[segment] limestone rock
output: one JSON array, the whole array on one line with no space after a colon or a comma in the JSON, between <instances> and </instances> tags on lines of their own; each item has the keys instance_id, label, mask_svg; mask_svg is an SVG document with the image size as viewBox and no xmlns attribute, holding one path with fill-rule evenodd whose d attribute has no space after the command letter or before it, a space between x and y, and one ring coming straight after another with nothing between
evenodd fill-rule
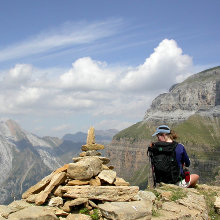
<instances>
[{"instance_id":1,"label":"limestone rock","mask_svg":"<svg viewBox=\"0 0 220 220\"><path fill-rule=\"evenodd\" d=\"M68 220L91 220L93 219L89 216L84 214L72 214L68 215L69 216L65 219Z\"/></svg>"},{"instance_id":2,"label":"limestone rock","mask_svg":"<svg viewBox=\"0 0 220 220\"><path fill-rule=\"evenodd\" d=\"M60 172L62 173L56 173L52 178L48 186L36 196L35 203L35 204L39 205L43 204L46 200L49 194L54 188L56 186L61 184L65 181L66 177L66 173L64 172Z\"/></svg>"},{"instance_id":3,"label":"limestone rock","mask_svg":"<svg viewBox=\"0 0 220 220\"><path fill-rule=\"evenodd\" d=\"M100 178L98 179L105 180L103 181L110 183L108 184L112 184L115 180L116 176L116 172L112 170L104 170L100 172L98 176Z\"/></svg>"},{"instance_id":4,"label":"limestone rock","mask_svg":"<svg viewBox=\"0 0 220 220\"><path fill-rule=\"evenodd\" d=\"M101 182L99 178L97 177L94 178L96 179L91 179L89 182L90 185L93 186L101 186Z\"/></svg>"},{"instance_id":5,"label":"limestone rock","mask_svg":"<svg viewBox=\"0 0 220 220\"><path fill-rule=\"evenodd\" d=\"M66 185L68 186L81 185L88 185L89 183L89 181L85 180L73 180L69 181Z\"/></svg>"},{"instance_id":6,"label":"limestone rock","mask_svg":"<svg viewBox=\"0 0 220 220\"><path fill-rule=\"evenodd\" d=\"M88 150L90 151L86 151L79 154L80 157L91 156L100 156L101 154L102 153L95 151L97 150Z\"/></svg>"},{"instance_id":7,"label":"limestone rock","mask_svg":"<svg viewBox=\"0 0 220 220\"><path fill-rule=\"evenodd\" d=\"M101 200L106 201L128 201L130 200L138 193L139 187L135 186L63 186L60 191L64 192L63 196L65 197L74 198L84 198Z\"/></svg>"},{"instance_id":8,"label":"limestone rock","mask_svg":"<svg viewBox=\"0 0 220 220\"><path fill-rule=\"evenodd\" d=\"M177 219L208 219L208 216L206 215L201 214L200 210L187 207L183 205L178 204L174 202L164 202L162 206L162 210L160 210L161 220L164 219L173 219L175 215L176 220ZM163 217L166 216L166 218Z\"/></svg>"},{"instance_id":9,"label":"limestone rock","mask_svg":"<svg viewBox=\"0 0 220 220\"><path fill-rule=\"evenodd\" d=\"M144 119L146 121L160 121L160 123L178 122L186 119L197 112L200 114L208 114L210 117L211 113L207 110L210 110L219 104L220 100L219 99L218 91L220 79L220 68L213 70L207 70L197 74L193 75L182 82L171 87L169 93L164 93L160 95L153 100L150 108L146 112Z\"/></svg>"},{"instance_id":10,"label":"limestone rock","mask_svg":"<svg viewBox=\"0 0 220 220\"><path fill-rule=\"evenodd\" d=\"M155 202L156 198L155 194L149 191L143 191L141 189L135 197L135 199L140 200L147 200L153 202Z\"/></svg>"},{"instance_id":11,"label":"limestone rock","mask_svg":"<svg viewBox=\"0 0 220 220\"><path fill-rule=\"evenodd\" d=\"M0 205L0 216L3 216L1 217L7 218L9 215L10 214L19 210L17 208L4 205Z\"/></svg>"},{"instance_id":12,"label":"limestone rock","mask_svg":"<svg viewBox=\"0 0 220 220\"><path fill-rule=\"evenodd\" d=\"M91 157L87 157L83 159L76 163L70 163L68 168L67 171L68 174L72 179L85 180L92 178L92 177L97 175L102 169L102 164L101 160L98 159L100 158Z\"/></svg>"},{"instance_id":13,"label":"limestone rock","mask_svg":"<svg viewBox=\"0 0 220 220\"><path fill-rule=\"evenodd\" d=\"M115 182L114 180L114 185L119 186L129 186L130 185L128 181L127 183L123 178L116 177Z\"/></svg>"},{"instance_id":14,"label":"limestone rock","mask_svg":"<svg viewBox=\"0 0 220 220\"><path fill-rule=\"evenodd\" d=\"M22 194L22 198L24 199L28 198L29 195L34 194L35 194L46 188L46 187L52 178L55 174L51 173L51 174L47 176L40 181L36 184L28 189L27 191Z\"/></svg>"},{"instance_id":15,"label":"limestone rock","mask_svg":"<svg viewBox=\"0 0 220 220\"><path fill-rule=\"evenodd\" d=\"M69 165L70 164L65 164L64 166L59 168L52 173L54 174L62 172L66 172Z\"/></svg>"},{"instance_id":16,"label":"limestone rock","mask_svg":"<svg viewBox=\"0 0 220 220\"><path fill-rule=\"evenodd\" d=\"M62 197L55 197L51 198L48 204L48 206L57 207L61 206L62 204L63 206L63 201Z\"/></svg>"},{"instance_id":17,"label":"limestone rock","mask_svg":"<svg viewBox=\"0 0 220 220\"><path fill-rule=\"evenodd\" d=\"M40 219L54 220L58 220L58 217L55 215L53 210L46 207L36 206L30 206L30 207L23 209L15 213L9 215L8 219L11 220L27 219L31 220Z\"/></svg>"},{"instance_id":18,"label":"limestone rock","mask_svg":"<svg viewBox=\"0 0 220 220\"><path fill-rule=\"evenodd\" d=\"M90 127L90 129L88 131L87 140L87 144L91 145L89 144L95 144L95 131L94 127Z\"/></svg>"},{"instance_id":19,"label":"limestone rock","mask_svg":"<svg viewBox=\"0 0 220 220\"><path fill-rule=\"evenodd\" d=\"M97 206L93 201L89 200L89 205L92 207L97 209L98 208L98 204Z\"/></svg>"},{"instance_id":20,"label":"limestone rock","mask_svg":"<svg viewBox=\"0 0 220 220\"><path fill-rule=\"evenodd\" d=\"M77 199L66 201L63 207L63 210L67 212L70 212L71 211L71 207L79 205L86 203L88 203L88 199L86 198L77 198Z\"/></svg>"},{"instance_id":21,"label":"limestone rock","mask_svg":"<svg viewBox=\"0 0 220 220\"><path fill-rule=\"evenodd\" d=\"M152 216L152 204L151 202L141 201L133 201L131 202L107 202L103 204L99 204L98 207L100 208L102 215L108 219L123 220L130 220L128 219L136 220L134 219L143 220L150 220Z\"/></svg>"},{"instance_id":22,"label":"limestone rock","mask_svg":"<svg viewBox=\"0 0 220 220\"><path fill-rule=\"evenodd\" d=\"M38 194L33 194L29 195L26 199L25 198L26 202L32 203L35 203L35 200Z\"/></svg>"},{"instance_id":23,"label":"limestone rock","mask_svg":"<svg viewBox=\"0 0 220 220\"><path fill-rule=\"evenodd\" d=\"M202 212L202 211L207 209L207 208L204 197L203 195L198 195L194 193L188 192L187 197L185 197L181 199L178 200L178 203L186 206L187 207L192 208L198 210Z\"/></svg>"},{"instance_id":24,"label":"limestone rock","mask_svg":"<svg viewBox=\"0 0 220 220\"><path fill-rule=\"evenodd\" d=\"M217 213L220 215L220 197L216 197L215 204L214 202L214 207Z\"/></svg>"},{"instance_id":25,"label":"limestone rock","mask_svg":"<svg viewBox=\"0 0 220 220\"><path fill-rule=\"evenodd\" d=\"M14 201L7 206L9 207L13 207L17 209L18 210L20 210L28 207L32 205L24 200L17 200L15 201Z\"/></svg>"},{"instance_id":26,"label":"limestone rock","mask_svg":"<svg viewBox=\"0 0 220 220\"><path fill-rule=\"evenodd\" d=\"M56 208L55 213L55 215L61 218L60 216L68 216L69 214L70 213L66 212L63 210L59 208Z\"/></svg>"},{"instance_id":27,"label":"limestone rock","mask_svg":"<svg viewBox=\"0 0 220 220\"><path fill-rule=\"evenodd\" d=\"M81 150L82 148L82 151L97 150L103 150L104 149L104 145L98 144L85 144L87 145L82 145Z\"/></svg>"},{"instance_id":28,"label":"limestone rock","mask_svg":"<svg viewBox=\"0 0 220 220\"><path fill-rule=\"evenodd\" d=\"M97 156L84 156L86 157L81 157L73 158L71 159L75 162L79 162L79 161L91 158L97 158L101 160L103 164L108 164L110 162L109 158Z\"/></svg>"}]
</instances>

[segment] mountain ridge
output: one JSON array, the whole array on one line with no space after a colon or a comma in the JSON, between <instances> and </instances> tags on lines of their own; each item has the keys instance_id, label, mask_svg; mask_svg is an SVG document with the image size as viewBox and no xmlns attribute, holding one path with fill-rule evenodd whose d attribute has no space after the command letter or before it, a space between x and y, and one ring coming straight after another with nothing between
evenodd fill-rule
<instances>
[{"instance_id":1,"label":"mountain ridge","mask_svg":"<svg viewBox=\"0 0 220 220\"><path fill-rule=\"evenodd\" d=\"M181 83L172 86L169 92L158 96L152 101L152 104L145 114L143 120L121 131L114 136L112 142L106 150L106 154L114 165L117 172L128 181L135 185L139 185L144 189L147 185L147 177L150 171L150 166L147 154L147 148L153 140L152 136L157 126L166 123L180 135L179 141L184 144L187 151L191 159L191 172L200 174L200 182L205 183L210 183L211 181L215 184L219 185L220 169L220 93L220 66L197 73ZM120 159L117 159L116 155L120 155Z\"/></svg>"}]
</instances>

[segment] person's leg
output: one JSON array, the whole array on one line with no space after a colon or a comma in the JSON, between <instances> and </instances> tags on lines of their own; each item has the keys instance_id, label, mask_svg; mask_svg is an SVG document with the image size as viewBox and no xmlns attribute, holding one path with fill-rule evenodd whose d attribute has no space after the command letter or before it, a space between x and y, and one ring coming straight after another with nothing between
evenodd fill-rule
<instances>
[{"instance_id":1,"label":"person's leg","mask_svg":"<svg viewBox=\"0 0 220 220\"><path fill-rule=\"evenodd\" d=\"M190 177L190 185L187 187L193 187L197 184L199 177L199 175L195 174L191 174Z\"/></svg>"}]
</instances>

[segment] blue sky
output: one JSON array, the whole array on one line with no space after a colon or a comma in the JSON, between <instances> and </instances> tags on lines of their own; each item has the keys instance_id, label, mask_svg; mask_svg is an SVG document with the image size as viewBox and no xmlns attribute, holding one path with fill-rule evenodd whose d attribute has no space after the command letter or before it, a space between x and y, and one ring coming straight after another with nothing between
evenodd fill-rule
<instances>
[{"instance_id":1,"label":"blue sky","mask_svg":"<svg viewBox=\"0 0 220 220\"><path fill-rule=\"evenodd\" d=\"M216 0L211 1L199 0L190 1L158 0L128 0L124 1L90 0L62 0L21 0L17 1L7 0L0 0L0 26L1 30L0 53L0 113L2 119L10 118L15 120L25 129L41 136L48 135L61 137L66 133L73 133L79 131L87 131L92 124L96 129L107 129L111 128L122 129L142 120L153 99L162 92L166 92L175 83L180 82L192 74L205 69L219 65L220 53L220 21L219 17L220 1Z\"/></svg>"}]
</instances>

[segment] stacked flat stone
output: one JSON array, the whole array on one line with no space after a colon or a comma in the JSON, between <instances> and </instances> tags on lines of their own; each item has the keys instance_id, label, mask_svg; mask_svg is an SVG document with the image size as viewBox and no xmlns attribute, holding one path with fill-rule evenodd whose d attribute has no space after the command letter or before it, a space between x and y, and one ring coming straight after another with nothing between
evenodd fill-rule
<instances>
[{"instance_id":1,"label":"stacked flat stone","mask_svg":"<svg viewBox=\"0 0 220 220\"><path fill-rule=\"evenodd\" d=\"M139 187L135 186L130 186L130 184L123 179L118 177L112 167L107 165L110 161L107 157L102 157L100 152L97 151L104 149L103 145L95 143L95 135L93 127L88 130L87 144L82 146L82 151L77 158L73 158L73 163L69 163L58 169L27 190L22 196L24 200L30 203L35 203L35 205L46 205L58 208L57 209L57 213L61 216L67 216L78 206L82 207L83 206L91 210L95 208L102 210L104 202L131 202L136 200L136 197L139 191ZM151 215L151 210L142 207L143 209L144 215ZM143 215L142 211L136 216ZM137 208L138 204L135 204Z\"/></svg>"}]
</instances>

